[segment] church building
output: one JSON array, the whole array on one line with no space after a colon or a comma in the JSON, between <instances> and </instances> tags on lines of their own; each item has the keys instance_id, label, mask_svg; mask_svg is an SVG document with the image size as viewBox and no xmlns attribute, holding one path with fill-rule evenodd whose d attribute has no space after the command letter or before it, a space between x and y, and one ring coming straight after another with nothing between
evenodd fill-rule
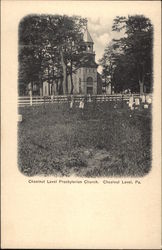
<instances>
[{"instance_id":1,"label":"church building","mask_svg":"<svg viewBox=\"0 0 162 250\"><path fill-rule=\"evenodd\" d=\"M86 29L83 36L83 41L81 45L84 56L84 60L81 62L80 67L74 72L72 77L73 79L73 94L79 95L85 95L92 94L90 95L102 94L102 80L100 75L97 71L98 64L95 61L95 53L93 49L93 47L94 43L90 34L88 30L88 28L86 28ZM50 84L49 85L47 81L43 83L43 96L51 95L52 94L52 90ZM70 76L68 76L68 91L70 95L71 86L71 83Z\"/></svg>"},{"instance_id":2,"label":"church building","mask_svg":"<svg viewBox=\"0 0 162 250\"><path fill-rule=\"evenodd\" d=\"M82 48L84 54L84 59L80 66L80 67L73 75L73 79L74 85L73 94L84 94L84 95L88 94L95 95L99 93L100 94L101 94L102 88L101 80L99 74L97 73L97 69L98 65L95 61L95 53L93 49L93 47L94 43L90 34L87 28L86 29L84 33ZM70 83L71 83L69 78L68 83L68 89L71 89Z\"/></svg>"}]
</instances>

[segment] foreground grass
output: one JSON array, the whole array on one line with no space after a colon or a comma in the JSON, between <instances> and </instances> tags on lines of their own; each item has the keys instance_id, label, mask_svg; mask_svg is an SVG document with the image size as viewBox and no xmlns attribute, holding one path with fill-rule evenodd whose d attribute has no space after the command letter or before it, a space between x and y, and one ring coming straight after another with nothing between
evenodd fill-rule
<instances>
[{"instance_id":1,"label":"foreground grass","mask_svg":"<svg viewBox=\"0 0 162 250\"><path fill-rule=\"evenodd\" d=\"M47 104L45 106L20 108L19 112L23 115L23 122L19 124L18 131L18 150L19 168L22 173L28 176L40 175L69 176L95 177L112 176L143 176L149 172L151 165L151 111L142 109L131 112L125 104L124 107L119 103L114 110L114 102L109 102L96 105L88 104L83 112L77 108L71 111L67 104Z\"/></svg>"}]
</instances>

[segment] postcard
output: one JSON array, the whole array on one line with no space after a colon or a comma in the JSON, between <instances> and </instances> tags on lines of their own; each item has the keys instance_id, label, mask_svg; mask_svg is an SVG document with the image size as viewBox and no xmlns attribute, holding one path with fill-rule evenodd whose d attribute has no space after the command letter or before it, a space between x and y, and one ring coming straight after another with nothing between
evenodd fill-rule
<instances>
[{"instance_id":1,"label":"postcard","mask_svg":"<svg viewBox=\"0 0 162 250\"><path fill-rule=\"evenodd\" d=\"M1 133L2 153L1 170L2 192L2 242L1 246L4 250L9 248L25 249L29 248L38 249L161 249L161 55L161 22L160 1L33 1L2 1L1 58L1 101L2 120Z\"/></svg>"}]
</instances>

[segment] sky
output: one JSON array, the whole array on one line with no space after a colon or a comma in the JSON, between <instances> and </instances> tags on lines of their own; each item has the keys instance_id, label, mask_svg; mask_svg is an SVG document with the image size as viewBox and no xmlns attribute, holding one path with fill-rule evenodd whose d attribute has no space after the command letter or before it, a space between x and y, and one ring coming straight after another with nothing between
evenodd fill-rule
<instances>
[{"instance_id":1,"label":"sky","mask_svg":"<svg viewBox=\"0 0 162 250\"><path fill-rule=\"evenodd\" d=\"M98 17L96 18L88 18L88 29L91 36L93 40L94 44L94 49L96 53L96 63L101 58L104 52L104 50L106 46L112 39L113 38L112 25L113 20L111 19L105 21L104 18Z\"/></svg>"},{"instance_id":2,"label":"sky","mask_svg":"<svg viewBox=\"0 0 162 250\"><path fill-rule=\"evenodd\" d=\"M112 19L112 17L105 17L107 18L101 17L88 17L88 30L93 40L94 44L94 50L96 54L96 61L98 64L99 60L100 59L101 59L104 52L104 50L109 43L110 43L113 38L119 38L119 33L117 32L112 31L112 26L115 15ZM102 68L99 65L98 70L101 73Z\"/></svg>"},{"instance_id":3,"label":"sky","mask_svg":"<svg viewBox=\"0 0 162 250\"><path fill-rule=\"evenodd\" d=\"M40 6L40 13L49 12L49 7L52 14L63 14L72 16L73 15L78 15L84 18L88 18L88 29L94 42L94 48L96 55L96 63L103 56L104 50L106 46L113 38L119 38L119 33L112 31L112 27L113 21L116 16L124 16L140 14L146 14L149 18L150 14L153 18L155 16L155 12L154 14L151 7L152 3L151 2L137 1L53 1L49 2L44 1ZM99 66L97 71L101 72L101 68ZM147 5L150 8L146 8Z\"/></svg>"},{"instance_id":4,"label":"sky","mask_svg":"<svg viewBox=\"0 0 162 250\"><path fill-rule=\"evenodd\" d=\"M88 29L94 42L94 48L96 55L96 63L103 56L104 50L106 46L113 38L119 38L119 33L112 31L113 19L117 16L126 16L130 15L143 14L152 19L156 19L156 12L151 11L154 5L153 1L148 1L150 2L144 1L88 1L83 1L28 1L28 5L23 1L21 5L21 11L13 13L11 10L11 12L15 19L17 20L21 18L26 15L33 13L34 14L53 14L70 15L68 16L77 15L88 19ZM10 28L11 30L15 22L11 22ZM101 71L100 66L98 69L99 73Z\"/></svg>"}]
</instances>

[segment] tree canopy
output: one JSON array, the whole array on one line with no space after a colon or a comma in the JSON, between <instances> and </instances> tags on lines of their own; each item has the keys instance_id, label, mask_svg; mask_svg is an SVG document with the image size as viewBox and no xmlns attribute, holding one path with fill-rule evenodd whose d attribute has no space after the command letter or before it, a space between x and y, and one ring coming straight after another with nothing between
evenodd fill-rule
<instances>
[{"instance_id":1,"label":"tree canopy","mask_svg":"<svg viewBox=\"0 0 162 250\"><path fill-rule=\"evenodd\" d=\"M41 85L42 87L42 82L46 80L50 83L57 84L59 78L59 86L57 86L58 92L64 94L68 92L67 77L69 75L71 75L71 87L72 85L71 93L73 89L72 73L74 73L79 66L79 64L83 55L80 45L83 40L83 32L86 26L87 20L78 16L74 16L70 17L65 15L28 15L20 21L19 30L19 88L20 92L24 92L29 83L33 86L35 83L37 91Z\"/></svg>"},{"instance_id":2,"label":"tree canopy","mask_svg":"<svg viewBox=\"0 0 162 250\"><path fill-rule=\"evenodd\" d=\"M149 19L141 15L134 15L136 16L121 17L117 16L113 22L112 31L121 33L119 32L124 31L124 35L118 39L114 39L109 43L105 49L103 56L100 60L103 69L102 71L102 75L105 82L105 85L109 84L110 78L116 92L120 92L124 90L129 88L133 92L139 92L139 85L143 83L148 93L152 90L152 58L153 36L153 28L151 23Z\"/></svg>"}]
</instances>

